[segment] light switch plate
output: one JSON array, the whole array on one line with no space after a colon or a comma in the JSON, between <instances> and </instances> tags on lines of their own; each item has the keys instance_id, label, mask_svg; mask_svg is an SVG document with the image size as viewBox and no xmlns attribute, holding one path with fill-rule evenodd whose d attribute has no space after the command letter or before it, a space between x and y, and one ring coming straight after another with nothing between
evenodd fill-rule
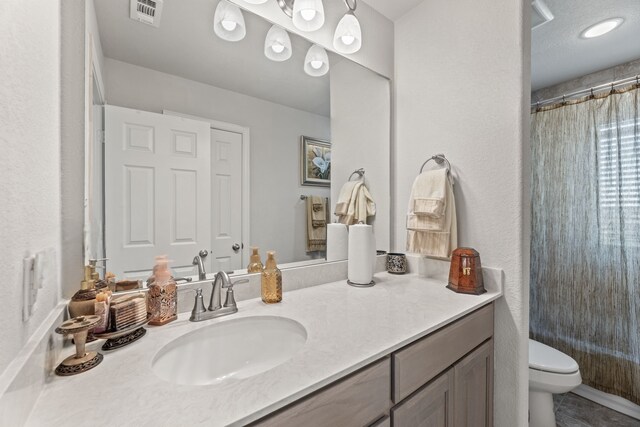
<instances>
[{"instance_id":1,"label":"light switch plate","mask_svg":"<svg viewBox=\"0 0 640 427\"><path fill-rule=\"evenodd\" d=\"M34 282L34 272L35 256L28 256L23 259L23 321L27 321L31 316L33 310L33 306L35 302L35 298L33 286Z\"/></svg>"}]
</instances>

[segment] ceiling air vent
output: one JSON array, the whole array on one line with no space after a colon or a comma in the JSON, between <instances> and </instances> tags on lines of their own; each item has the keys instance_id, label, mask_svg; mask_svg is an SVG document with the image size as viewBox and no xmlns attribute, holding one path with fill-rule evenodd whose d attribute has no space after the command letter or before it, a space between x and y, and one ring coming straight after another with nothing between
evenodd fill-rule
<instances>
[{"instance_id":1,"label":"ceiling air vent","mask_svg":"<svg viewBox=\"0 0 640 427\"><path fill-rule=\"evenodd\" d=\"M159 27L160 19L163 6L163 0L130 0L130 18L139 22L150 25L155 27Z\"/></svg>"},{"instance_id":2,"label":"ceiling air vent","mask_svg":"<svg viewBox=\"0 0 640 427\"><path fill-rule=\"evenodd\" d=\"M554 19L554 15L553 15L545 3L541 0L532 0L532 15L531 22L532 30L537 28L550 21Z\"/></svg>"}]
</instances>

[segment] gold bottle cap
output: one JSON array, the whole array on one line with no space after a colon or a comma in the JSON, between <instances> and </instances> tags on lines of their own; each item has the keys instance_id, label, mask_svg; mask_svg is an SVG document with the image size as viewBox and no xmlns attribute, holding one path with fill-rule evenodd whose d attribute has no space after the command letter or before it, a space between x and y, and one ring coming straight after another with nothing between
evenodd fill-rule
<instances>
[{"instance_id":1,"label":"gold bottle cap","mask_svg":"<svg viewBox=\"0 0 640 427\"><path fill-rule=\"evenodd\" d=\"M83 290L94 289L95 287L95 280L93 280L92 276L95 271L93 266L89 265L88 265L84 267L84 279L81 283L81 289Z\"/></svg>"}]
</instances>

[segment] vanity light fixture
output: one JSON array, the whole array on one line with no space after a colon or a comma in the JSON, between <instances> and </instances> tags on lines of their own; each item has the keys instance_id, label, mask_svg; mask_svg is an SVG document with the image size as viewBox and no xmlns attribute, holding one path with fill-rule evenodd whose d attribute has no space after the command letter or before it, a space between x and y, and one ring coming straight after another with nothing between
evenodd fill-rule
<instances>
[{"instance_id":1,"label":"vanity light fixture","mask_svg":"<svg viewBox=\"0 0 640 427\"><path fill-rule=\"evenodd\" d=\"M217 5L214 17L214 31L217 36L224 40L233 42L242 40L246 34L246 28L243 15L239 7L230 3L226 0L221 0Z\"/></svg>"},{"instance_id":2,"label":"vanity light fixture","mask_svg":"<svg viewBox=\"0 0 640 427\"><path fill-rule=\"evenodd\" d=\"M309 32L319 30L323 25L325 20L324 9L322 0L295 0L293 3L292 20L295 27L302 31Z\"/></svg>"},{"instance_id":3,"label":"vanity light fixture","mask_svg":"<svg viewBox=\"0 0 640 427\"><path fill-rule=\"evenodd\" d=\"M329 70L329 59L326 50L318 45L314 44L309 49L306 55L304 63L304 70L309 76L317 77L325 75Z\"/></svg>"},{"instance_id":4,"label":"vanity light fixture","mask_svg":"<svg viewBox=\"0 0 640 427\"><path fill-rule=\"evenodd\" d=\"M347 5L348 11L339 22L334 33L333 44L335 49L339 52L345 54L351 54L360 50L362 42L362 35L360 23L354 14L357 6L357 0L344 0L345 4ZM351 4L353 1L353 7Z\"/></svg>"},{"instance_id":5,"label":"vanity light fixture","mask_svg":"<svg viewBox=\"0 0 640 427\"><path fill-rule=\"evenodd\" d=\"M265 55L268 59L279 62L284 61L290 58L292 54L292 49L290 37L286 30L279 26L274 24L268 32L265 39L264 52Z\"/></svg>"},{"instance_id":6,"label":"vanity light fixture","mask_svg":"<svg viewBox=\"0 0 640 427\"><path fill-rule=\"evenodd\" d=\"M593 25L584 30L581 34L581 37L587 39L599 37L612 31L621 25L624 20L621 18L611 18Z\"/></svg>"}]
</instances>

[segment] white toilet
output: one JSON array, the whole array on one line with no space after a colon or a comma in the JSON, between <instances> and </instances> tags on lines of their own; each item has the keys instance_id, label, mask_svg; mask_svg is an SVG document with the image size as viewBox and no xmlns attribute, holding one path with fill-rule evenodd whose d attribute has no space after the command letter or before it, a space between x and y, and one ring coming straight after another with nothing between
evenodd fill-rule
<instances>
[{"instance_id":1,"label":"white toilet","mask_svg":"<svg viewBox=\"0 0 640 427\"><path fill-rule=\"evenodd\" d=\"M529 401L530 427L555 427L556 425L552 395L571 391L582 383L578 364L573 358L551 347L536 341L529 339Z\"/></svg>"}]
</instances>

